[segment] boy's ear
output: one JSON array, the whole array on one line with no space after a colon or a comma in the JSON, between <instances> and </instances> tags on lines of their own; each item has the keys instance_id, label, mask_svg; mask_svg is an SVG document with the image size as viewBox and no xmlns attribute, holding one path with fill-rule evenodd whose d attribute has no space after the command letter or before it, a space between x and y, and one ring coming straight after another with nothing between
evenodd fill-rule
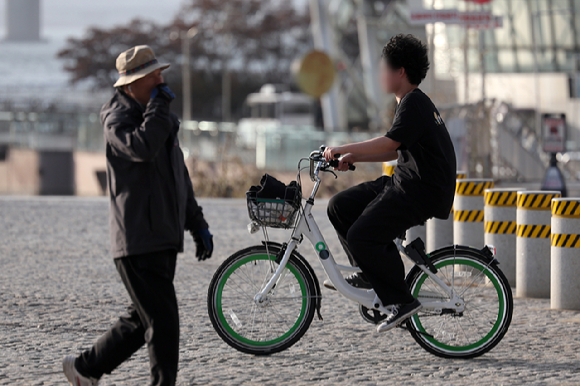
<instances>
[{"instance_id":1,"label":"boy's ear","mask_svg":"<svg viewBox=\"0 0 580 386\"><path fill-rule=\"evenodd\" d=\"M404 67L401 67L399 70L399 75L402 79L406 78L406 71Z\"/></svg>"}]
</instances>

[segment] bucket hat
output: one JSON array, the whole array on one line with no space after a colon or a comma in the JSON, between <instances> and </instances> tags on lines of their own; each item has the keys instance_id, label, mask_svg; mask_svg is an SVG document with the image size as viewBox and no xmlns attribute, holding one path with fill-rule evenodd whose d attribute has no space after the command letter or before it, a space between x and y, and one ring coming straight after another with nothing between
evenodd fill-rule
<instances>
[{"instance_id":1,"label":"bucket hat","mask_svg":"<svg viewBox=\"0 0 580 386\"><path fill-rule=\"evenodd\" d=\"M114 85L114 87L118 87L132 83L137 80L144 77L149 74L158 69L164 70L170 66L170 64L164 63L159 63L154 54L153 50L148 45L139 45L125 51L118 56L116 60L116 66L120 77Z\"/></svg>"}]
</instances>

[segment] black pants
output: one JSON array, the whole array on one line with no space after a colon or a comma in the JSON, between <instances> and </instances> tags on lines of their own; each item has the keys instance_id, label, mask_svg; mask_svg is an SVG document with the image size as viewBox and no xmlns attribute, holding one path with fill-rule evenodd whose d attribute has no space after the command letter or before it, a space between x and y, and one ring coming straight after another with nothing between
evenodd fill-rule
<instances>
[{"instance_id":1,"label":"black pants","mask_svg":"<svg viewBox=\"0 0 580 386\"><path fill-rule=\"evenodd\" d=\"M360 268L384 305L401 304L412 302L413 298L404 279L404 266L394 240L409 228L423 222L429 217L418 207L416 202L399 190L393 187L391 177L383 176L376 180L363 183L345 190L333 196L328 205L328 216L335 229L351 264Z\"/></svg>"},{"instance_id":2,"label":"black pants","mask_svg":"<svg viewBox=\"0 0 580 386\"><path fill-rule=\"evenodd\" d=\"M82 353L76 360L75 366L81 374L99 378L104 374L110 373L146 343L149 354L151 374L151 385L175 385L178 365L179 328L178 307L173 282L177 252L172 250L157 252L114 259L117 269L133 303L128 309L128 313L122 316L104 335L100 337L91 349Z\"/></svg>"}]
</instances>

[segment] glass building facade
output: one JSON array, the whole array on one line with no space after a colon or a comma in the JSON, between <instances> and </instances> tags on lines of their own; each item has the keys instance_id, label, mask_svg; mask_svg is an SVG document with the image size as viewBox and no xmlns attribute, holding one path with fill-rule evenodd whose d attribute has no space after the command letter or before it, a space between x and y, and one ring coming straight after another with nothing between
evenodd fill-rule
<instances>
[{"instance_id":1,"label":"glass building facade","mask_svg":"<svg viewBox=\"0 0 580 386\"><path fill-rule=\"evenodd\" d=\"M425 0L425 8L458 9L462 11L490 11L495 15L503 17L503 26L499 28L480 30L467 28L463 26L438 23L435 26L434 42L440 66L436 70L439 75L465 70L466 63L470 72L505 73L538 72L573 72L577 70L580 47L580 0L495 0L483 5L461 0Z\"/></svg>"}]
</instances>

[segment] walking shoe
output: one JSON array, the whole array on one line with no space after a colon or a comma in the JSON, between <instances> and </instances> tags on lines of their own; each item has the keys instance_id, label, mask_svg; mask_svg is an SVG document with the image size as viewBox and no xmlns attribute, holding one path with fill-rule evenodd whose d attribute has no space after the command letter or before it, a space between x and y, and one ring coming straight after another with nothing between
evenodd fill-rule
<instances>
[{"instance_id":1,"label":"walking shoe","mask_svg":"<svg viewBox=\"0 0 580 386\"><path fill-rule=\"evenodd\" d=\"M75 358L73 355L64 357L62 362L63 366L63 371L67 379L72 386L98 386L98 380L90 377L86 377L80 374L76 369L74 364L75 362Z\"/></svg>"},{"instance_id":2,"label":"walking shoe","mask_svg":"<svg viewBox=\"0 0 580 386\"><path fill-rule=\"evenodd\" d=\"M372 289L372 285L366 279L363 274L357 272L345 278L348 284L354 287L364 289ZM332 282L327 278L323 283L326 288L337 291Z\"/></svg>"},{"instance_id":3,"label":"walking shoe","mask_svg":"<svg viewBox=\"0 0 580 386\"><path fill-rule=\"evenodd\" d=\"M377 328L377 332L384 332L388 331L397 326L410 317L419 312L422 308L421 304L416 298L413 302L406 304L402 304L394 305L392 309L392 314L381 324Z\"/></svg>"}]
</instances>

